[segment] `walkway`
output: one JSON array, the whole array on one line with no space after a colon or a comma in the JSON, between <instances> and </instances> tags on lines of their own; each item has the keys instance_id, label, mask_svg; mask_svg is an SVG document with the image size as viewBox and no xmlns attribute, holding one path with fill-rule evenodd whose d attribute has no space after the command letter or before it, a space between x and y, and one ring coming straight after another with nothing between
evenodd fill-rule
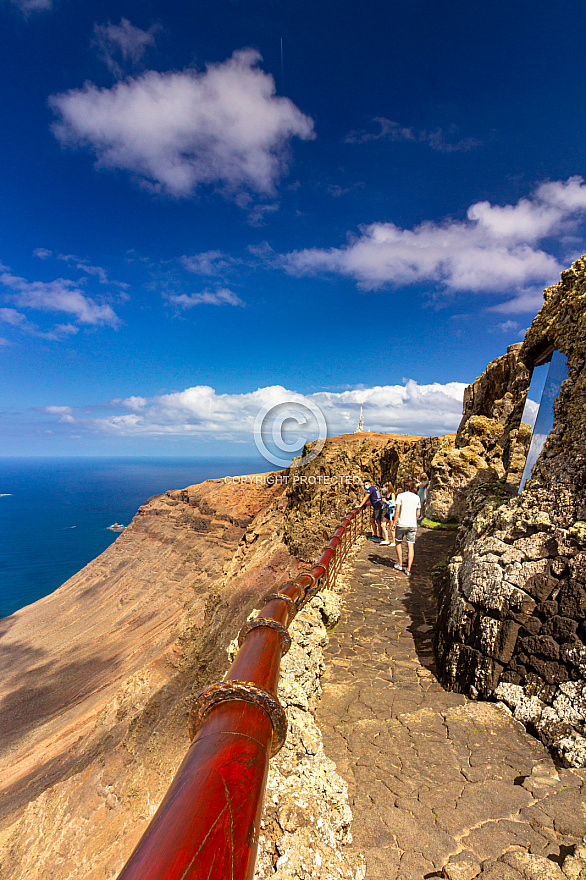
<instances>
[{"instance_id":1,"label":"walkway","mask_svg":"<svg viewBox=\"0 0 586 880\"><path fill-rule=\"evenodd\" d=\"M356 557L339 624L330 635L318 722L323 734L325 750L349 785L354 846L367 857L367 880L420 880L438 877L465 880L478 876L483 880L549 880L585 877L576 859L565 863L565 874L558 867L586 833L586 771L558 769L546 749L493 703L471 701L462 695L444 691L435 678L431 641L435 614L431 588L430 568L450 552L452 533L419 530L412 579L393 569L394 550L366 540Z\"/></svg>"}]
</instances>

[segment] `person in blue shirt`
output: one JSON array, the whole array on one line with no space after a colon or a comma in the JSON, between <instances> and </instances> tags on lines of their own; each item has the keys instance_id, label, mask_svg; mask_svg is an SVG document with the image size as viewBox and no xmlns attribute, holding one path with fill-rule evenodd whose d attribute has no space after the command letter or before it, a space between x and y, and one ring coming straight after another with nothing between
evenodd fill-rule
<instances>
[{"instance_id":1,"label":"person in blue shirt","mask_svg":"<svg viewBox=\"0 0 586 880\"><path fill-rule=\"evenodd\" d=\"M384 504L379 489L368 481L365 481L364 486L366 494L360 503L361 507L370 501L371 507L371 526L373 534L372 536L375 540L379 540L385 543L382 525L382 519ZM389 543L387 538L386 543Z\"/></svg>"},{"instance_id":2,"label":"person in blue shirt","mask_svg":"<svg viewBox=\"0 0 586 880\"><path fill-rule=\"evenodd\" d=\"M416 492L420 500L420 505L421 509L418 521L419 523L424 517L429 487L430 483L426 473L424 471L420 477L419 481L417 485Z\"/></svg>"},{"instance_id":3,"label":"person in blue shirt","mask_svg":"<svg viewBox=\"0 0 586 880\"><path fill-rule=\"evenodd\" d=\"M381 491L384 508L383 506L382 530L384 535L384 539L380 544L388 544L395 547L394 534L393 519L396 506L395 495L391 484L387 483Z\"/></svg>"}]
</instances>

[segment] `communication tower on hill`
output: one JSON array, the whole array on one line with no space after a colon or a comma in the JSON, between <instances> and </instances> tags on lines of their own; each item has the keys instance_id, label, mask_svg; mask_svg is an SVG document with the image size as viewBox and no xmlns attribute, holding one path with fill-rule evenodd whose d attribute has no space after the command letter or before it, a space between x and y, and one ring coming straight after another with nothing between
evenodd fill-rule
<instances>
[{"instance_id":1,"label":"communication tower on hill","mask_svg":"<svg viewBox=\"0 0 586 880\"><path fill-rule=\"evenodd\" d=\"M358 426L355 430L354 433L363 432L364 430L363 415L363 404L361 401L360 406L360 413Z\"/></svg>"}]
</instances>

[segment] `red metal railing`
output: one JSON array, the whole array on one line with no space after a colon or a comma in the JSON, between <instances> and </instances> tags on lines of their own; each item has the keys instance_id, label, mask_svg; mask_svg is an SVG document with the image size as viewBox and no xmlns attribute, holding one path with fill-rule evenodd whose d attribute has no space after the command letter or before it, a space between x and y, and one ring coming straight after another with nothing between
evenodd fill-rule
<instances>
[{"instance_id":1,"label":"red metal railing","mask_svg":"<svg viewBox=\"0 0 586 880\"><path fill-rule=\"evenodd\" d=\"M341 521L314 568L283 585L278 592L264 597L265 604L258 617L244 626L239 637L240 648L222 683L207 688L198 695L191 712L189 723L192 744L157 812L119 876L118 880L249 880L253 877L269 759L283 744L286 734L286 718L276 696L281 658L291 644L287 628L301 607L322 587L333 585L349 550L364 529L364 506L353 510Z\"/></svg>"}]
</instances>

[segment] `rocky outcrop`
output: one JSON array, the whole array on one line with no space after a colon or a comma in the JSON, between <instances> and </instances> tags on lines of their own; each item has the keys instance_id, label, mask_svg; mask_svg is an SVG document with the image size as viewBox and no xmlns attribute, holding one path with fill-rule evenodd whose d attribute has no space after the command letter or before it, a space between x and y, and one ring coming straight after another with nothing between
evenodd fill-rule
<instances>
[{"instance_id":1,"label":"rocky outcrop","mask_svg":"<svg viewBox=\"0 0 586 880\"><path fill-rule=\"evenodd\" d=\"M531 376L530 371L521 358L521 343L509 346L506 354L491 362L484 373L464 391L463 417L453 443L444 440L430 465L431 490L427 508L427 517L442 522L461 521L466 512L468 497L474 489L492 479L503 480L511 491L516 491L519 485L531 437L530 427L520 423Z\"/></svg>"},{"instance_id":2,"label":"rocky outcrop","mask_svg":"<svg viewBox=\"0 0 586 880\"><path fill-rule=\"evenodd\" d=\"M329 438L319 456L302 468L296 468L294 460L288 474L288 505L285 517L285 540L292 553L301 559L308 562L316 559L343 515L364 497L363 481L367 478L378 485L389 480L394 483L403 464L414 454L416 464L423 460L421 453L413 452L424 442L430 446L429 439L370 432L360 432ZM303 454L311 449L312 444L308 444Z\"/></svg>"},{"instance_id":3,"label":"rocky outcrop","mask_svg":"<svg viewBox=\"0 0 586 880\"><path fill-rule=\"evenodd\" d=\"M396 487L400 487L405 479L410 478L417 481L422 473L430 474L435 454L446 444L453 443L455 435L450 434L439 437L422 437L416 441L402 459L397 470L396 478L392 482Z\"/></svg>"},{"instance_id":4,"label":"rocky outcrop","mask_svg":"<svg viewBox=\"0 0 586 880\"><path fill-rule=\"evenodd\" d=\"M469 394L468 417L459 428L457 443L470 436L479 417L502 432L494 441L503 451L491 480L469 492L467 512L459 534L457 547L441 583L436 651L443 681L451 688L483 697L494 695L571 766L586 765L586 714L584 708L584 685L586 678L586 484L586 259L582 258L563 274L561 282L544 292L545 303L516 353L523 381L506 386L518 389L503 407L502 398L494 402L493 415L474 413L476 394ZM519 496L510 497L508 482L512 462L517 462L518 423L528 368L540 354L554 347L567 356L568 374L554 407L554 425L528 482Z\"/></svg>"}]
</instances>

